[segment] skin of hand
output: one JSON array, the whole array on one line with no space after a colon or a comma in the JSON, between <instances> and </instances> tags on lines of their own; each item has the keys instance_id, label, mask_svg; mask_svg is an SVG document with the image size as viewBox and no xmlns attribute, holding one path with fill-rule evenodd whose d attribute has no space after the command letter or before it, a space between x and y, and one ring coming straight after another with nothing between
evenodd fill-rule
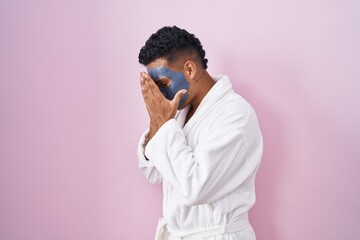
<instances>
[{"instance_id":1,"label":"skin of hand","mask_svg":"<svg viewBox=\"0 0 360 240\"><path fill-rule=\"evenodd\" d=\"M166 122L171 119L175 117L180 100L183 95L187 92L186 89L181 89L183 90L178 91L174 98L170 101L163 96L158 87L154 81L147 73L141 71L140 76L140 81L141 89L144 100L150 119L150 131L148 137L149 141L156 133L161 126Z\"/></svg>"}]
</instances>

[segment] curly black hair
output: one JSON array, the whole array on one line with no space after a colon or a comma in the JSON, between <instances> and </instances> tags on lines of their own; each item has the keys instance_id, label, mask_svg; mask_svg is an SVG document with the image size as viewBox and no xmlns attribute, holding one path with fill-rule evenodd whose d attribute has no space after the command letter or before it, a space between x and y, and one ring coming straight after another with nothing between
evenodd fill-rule
<instances>
[{"instance_id":1,"label":"curly black hair","mask_svg":"<svg viewBox=\"0 0 360 240\"><path fill-rule=\"evenodd\" d=\"M190 33L183 29L181 29L176 26L165 26L157 31L156 33L152 34L145 44L140 50L138 58L140 63L146 66L155 60L159 58L164 58L170 63L174 62L178 56L184 53L191 53L195 52L202 65L203 69L207 69L207 63L208 61L205 57L205 52L199 39L195 37L195 35Z\"/></svg>"}]
</instances>

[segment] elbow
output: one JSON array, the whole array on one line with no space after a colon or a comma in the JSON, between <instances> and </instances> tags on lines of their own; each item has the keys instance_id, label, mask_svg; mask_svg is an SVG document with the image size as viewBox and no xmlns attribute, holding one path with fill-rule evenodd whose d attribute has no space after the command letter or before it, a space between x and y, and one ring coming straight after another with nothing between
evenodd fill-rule
<instances>
[{"instance_id":1,"label":"elbow","mask_svg":"<svg viewBox=\"0 0 360 240\"><path fill-rule=\"evenodd\" d=\"M148 182L152 184L158 184L162 183L162 175L158 172L157 172L155 168L141 168L141 170L145 177Z\"/></svg>"},{"instance_id":2,"label":"elbow","mask_svg":"<svg viewBox=\"0 0 360 240\"><path fill-rule=\"evenodd\" d=\"M158 184L162 183L162 178L158 176L157 177L155 176L146 176L147 181L152 184Z\"/></svg>"},{"instance_id":3,"label":"elbow","mask_svg":"<svg viewBox=\"0 0 360 240\"><path fill-rule=\"evenodd\" d=\"M145 175L146 180L151 184L158 184L162 183L162 177L158 176L150 175Z\"/></svg>"}]
</instances>

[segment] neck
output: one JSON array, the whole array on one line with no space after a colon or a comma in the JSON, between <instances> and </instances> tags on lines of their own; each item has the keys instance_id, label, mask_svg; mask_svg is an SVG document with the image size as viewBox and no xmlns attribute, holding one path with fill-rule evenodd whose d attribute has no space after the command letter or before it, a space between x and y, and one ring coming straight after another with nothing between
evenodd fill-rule
<instances>
[{"instance_id":1,"label":"neck","mask_svg":"<svg viewBox=\"0 0 360 240\"><path fill-rule=\"evenodd\" d=\"M198 107L203 99L214 85L216 83L208 73L205 69L204 72L201 76L199 80L199 90L196 97L193 100L191 104L192 108L191 110L194 112Z\"/></svg>"}]
</instances>

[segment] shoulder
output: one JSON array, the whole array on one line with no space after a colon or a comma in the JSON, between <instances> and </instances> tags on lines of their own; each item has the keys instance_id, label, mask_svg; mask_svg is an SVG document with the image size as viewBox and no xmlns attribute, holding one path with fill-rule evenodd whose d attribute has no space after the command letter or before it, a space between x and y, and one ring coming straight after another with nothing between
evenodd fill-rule
<instances>
[{"instance_id":1,"label":"shoulder","mask_svg":"<svg viewBox=\"0 0 360 240\"><path fill-rule=\"evenodd\" d=\"M238 126L245 123L251 114L253 114L253 109L249 102L243 98L243 97L231 90L218 101L214 106L214 110L217 114L216 121L222 125L222 123L234 124Z\"/></svg>"}]
</instances>

